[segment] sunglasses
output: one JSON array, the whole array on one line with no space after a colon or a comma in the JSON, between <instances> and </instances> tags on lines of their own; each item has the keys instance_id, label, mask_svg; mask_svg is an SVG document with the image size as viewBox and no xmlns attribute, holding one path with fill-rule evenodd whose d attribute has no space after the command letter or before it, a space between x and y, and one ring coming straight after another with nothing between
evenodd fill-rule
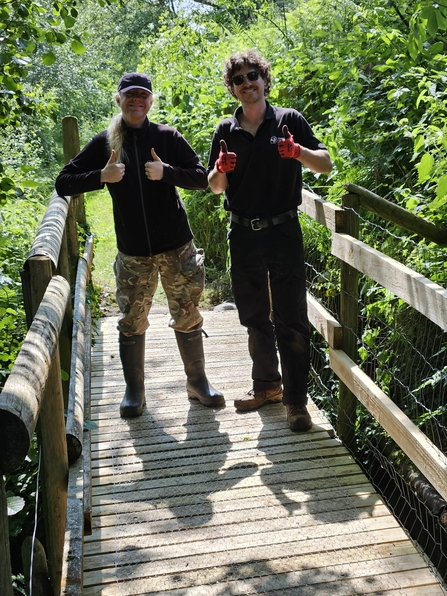
<instances>
[{"instance_id":1,"label":"sunglasses","mask_svg":"<svg viewBox=\"0 0 447 596\"><path fill-rule=\"evenodd\" d=\"M244 83L246 77L248 81L253 82L259 79L259 73L256 71L250 71L246 75L240 74L242 75L237 75L232 78L232 83L237 86L239 86Z\"/></svg>"}]
</instances>

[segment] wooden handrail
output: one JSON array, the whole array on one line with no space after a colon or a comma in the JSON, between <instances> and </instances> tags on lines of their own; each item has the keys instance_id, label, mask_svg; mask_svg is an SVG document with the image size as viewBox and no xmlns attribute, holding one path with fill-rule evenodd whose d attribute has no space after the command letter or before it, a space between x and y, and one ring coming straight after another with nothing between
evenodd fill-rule
<instances>
[{"instance_id":1,"label":"wooden handrail","mask_svg":"<svg viewBox=\"0 0 447 596\"><path fill-rule=\"evenodd\" d=\"M66 432L69 463L72 464L81 455L83 442L85 365L86 361L85 329L86 325L86 295L93 255L93 238L91 235L87 240L83 256L79 259L78 272L76 280L72 350L72 359L70 373L70 387L67 413Z\"/></svg>"},{"instance_id":2,"label":"wooden handrail","mask_svg":"<svg viewBox=\"0 0 447 596\"><path fill-rule=\"evenodd\" d=\"M322 334L330 346L330 366L343 384L369 411L412 462L416 465L432 484L444 500L447 500L447 458L413 423L356 364L355 360L344 350L335 348L340 345L340 338L335 345L333 333L336 328L333 317L321 304L315 305L316 299L311 297L308 311L310 321L314 328ZM333 223L329 225L333 233L332 254L354 269L363 273L392 292L436 324L444 331L447 331L447 290L418 273L376 250L341 230L335 230ZM401 214L402 208L397 209L387 201L359 187L350 184L345 186L352 194L355 190L361 198L362 206L375 204L376 213L391 220ZM427 236L421 233L422 227L417 233L433 241L435 237L442 240L446 231L435 226L422 224ZM311 193L304 193L301 210L309 214L316 209L311 205L318 199ZM338 417L343 416L346 427L355 428L355 410L351 409L346 417L346 411L338 411ZM398 223L403 227L409 222L416 229L415 220L425 221L405 211L410 217L403 217ZM351 330L342 325L342 336ZM325 218L319 218L320 223L325 224ZM347 293L355 295L351 287ZM362 202L365 197L369 202ZM325 205L324 212L329 212ZM355 214L356 209L350 209Z\"/></svg>"},{"instance_id":3,"label":"wooden handrail","mask_svg":"<svg viewBox=\"0 0 447 596\"><path fill-rule=\"evenodd\" d=\"M29 450L42 404L42 395L46 386L51 364L58 345L58 339L67 302L70 295L70 286L64 278L55 275L51 280L29 330L9 376L0 395L0 468L3 473L12 472L23 462Z\"/></svg>"},{"instance_id":4,"label":"wooden handrail","mask_svg":"<svg viewBox=\"0 0 447 596\"><path fill-rule=\"evenodd\" d=\"M375 214L394 223L399 226L424 238L441 246L447 245L447 228L438 226L410 212L402 207L391 202L368 190L351 183L344 184L344 186L348 192L358 195L362 207Z\"/></svg>"}]
</instances>

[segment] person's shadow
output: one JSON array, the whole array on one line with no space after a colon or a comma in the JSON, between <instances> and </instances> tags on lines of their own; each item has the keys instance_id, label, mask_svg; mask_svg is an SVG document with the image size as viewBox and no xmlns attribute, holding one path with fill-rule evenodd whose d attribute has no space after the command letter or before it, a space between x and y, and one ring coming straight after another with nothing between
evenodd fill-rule
<instances>
[{"instance_id":1,"label":"person's shadow","mask_svg":"<svg viewBox=\"0 0 447 596\"><path fill-rule=\"evenodd\" d=\"M151 441L142 441L141 433L130 421L129 429L134 445L136 456L141 459L144 480L138 483L140 491L142 482L148 486L146 502L150 508L160 509L167 506L182 527L197 527L209 523L213 515L213 503L210 495L229 489L240 481L256 472L258 467L255 463L249 461L230 466L226 465L227 455L232 446L227 432L222 432L214 410L191 401L186 421L184 423L179 415L157 417L151 413L150 402L145 410L138 428L146 427L145 434L151 436ZM186 427L186 436L179 440L175 435L183 435Z\"/></svg>"},{"instance_id":2,"label":"person's shadow","mask_svg":"<svg viewBox=\"0 0 447 596\"><path fill-rule=\"evenodd\" d=\"M316 523L326 523L340 517L340 521L359 519L359 503L349 496L337 475L337 462L347 464L350 457L348 453L342 452L339 444L328 436L326 430L314 424L312 431L308 433L283 432L284 427L288 427L285 408L279 403L259 409L259 414L262 420L262 428L258 437L258 448L272 465L261 467L261 479L284 509L287 516L294 516L301 512L310 514ZM372 516L373 504L365 511Z\"/></svg>"}]
</instances>

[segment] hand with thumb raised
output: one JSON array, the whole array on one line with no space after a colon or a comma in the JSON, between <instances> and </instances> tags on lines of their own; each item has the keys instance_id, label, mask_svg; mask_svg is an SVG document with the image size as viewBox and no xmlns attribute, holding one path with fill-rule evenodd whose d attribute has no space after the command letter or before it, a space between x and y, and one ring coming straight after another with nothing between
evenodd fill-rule
<instances>
[{"instance_id":1,"label":"hand with thumb raised","mask_svg":"<svg viewBox=\"0 0 447 596\"><path fill-rule=\"evenodd\" d=\"M125 165L116 161L116 151L112 150L110 157L105 166L101 171L101 184L106 183L114 183L118 182L123 178L125 171Z\"/></svg>"},{"instance_id":2,"label":"hand with thumb raised","mask_svg":"<svg viewBox=\"0 0 447 596\"><path fill-rule=\"evenodd\" d=\"M155 151L154 148L151 148L151 154L153 161L149 161L145 163L145 171L146 175L149 180L162 180L164 171L164 164Z\"/></svg>"},{"instance_id":3,"label":"hand with thumb raised","mask_svg":"<svg viewBox=\"0 0 447 596\"><path fill-rule=\"evenodd\" d=\"M285 159L295 159L299 157L301 153L301 146L297 143L294 142L294 138L288 129L287 125L282 126L283 139L279 140L277 145L280 156Z\"/></svg>"},{"instance_id":4,"label":"hand with thumb raised","mask_svg":"<svg viewBox=\"0 0 447 596\"><path fill-rule=\"evenodd\" d=\"M237 158L236 153L228 151L227 146L225 140L221 139L220 142L220 149L219 156L215 163L216 168L219 173L226 173L230 172L234 170L236 166L236 162Z\"/></svg>"}]
</instances>

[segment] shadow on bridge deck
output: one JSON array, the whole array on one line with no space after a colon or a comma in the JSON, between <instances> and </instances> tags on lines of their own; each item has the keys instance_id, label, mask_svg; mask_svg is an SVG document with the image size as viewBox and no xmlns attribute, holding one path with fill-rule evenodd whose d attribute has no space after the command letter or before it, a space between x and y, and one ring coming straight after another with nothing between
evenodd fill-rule
<instances>
[{"instance_id":1,"label":"shadow on bridge deck","mask_svg":"<svg viewBox=\"0 0 447 596\"><path fill-rule=\"evenodd\" d=\"M204 328L210 337L204 340L208 378L225 393L228 407L213 411L187 399L182 365L167 314L150 314L151 326L146 335L146 384L147 406L141 419L120 420L119 406L124 389L117 343L116 316L101 320L92 355L92 418L99 424L92 437L93 499L93 534L85 539L84 574L84 596L115 595L226 596L244 594L343 596L362 594L429 596L445 594L431 570L340 442L320 412L311 404L314 427L310 433L294 434L288 430L283 405L274 403L252 413L236 413L232 399L251 388L246 331L239 325L236 311L204 311Z\"/></svg>"}]
</instances>

